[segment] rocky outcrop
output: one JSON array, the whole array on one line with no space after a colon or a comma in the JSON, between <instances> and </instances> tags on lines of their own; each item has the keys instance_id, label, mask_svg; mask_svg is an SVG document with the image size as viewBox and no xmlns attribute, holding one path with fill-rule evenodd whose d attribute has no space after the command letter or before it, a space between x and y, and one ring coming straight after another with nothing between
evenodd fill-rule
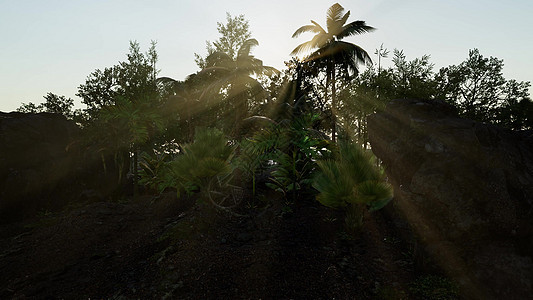
<instances>
[{"instance_id":1,"label":"rocky outcrop","mask_svg":"<svg viewBox=\"0 0 533 300\"><path fill-rule=\"evenodd\" d=\"M525 299L532 295L533 269L533 132L518 132L459 118L452 107L441 101L395 100L387 105L386 110L370 117L368 121L370 143L374 152L383 162L389 179L394 186L395 198L394 205L405 217L432 258L437 263L460 283L467 298L488 299Z\"/></svg>"},{"instance_id":2,"label":"rocky outcrop","mask_svg":"<svg viewBox=\"0 0 533 300\"><path fill-rule=\"evenodd\" d=\"M106 194L103 188L113 181L112 176L103 176L101 158L86 148L80 147L81 131L75 123L67 120L63 115L47 113L30 114L18 113L0 113L0 222L6 222L33 215L37 211L58 208L83 196L85 191L96 189L96 194Z\"/></svg>"}]
</instances>

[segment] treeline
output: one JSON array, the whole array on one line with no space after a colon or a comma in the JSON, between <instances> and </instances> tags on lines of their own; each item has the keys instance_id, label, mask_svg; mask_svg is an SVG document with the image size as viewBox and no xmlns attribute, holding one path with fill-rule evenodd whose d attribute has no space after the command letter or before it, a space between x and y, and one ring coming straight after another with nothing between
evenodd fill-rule
<instances>
[{"instance_id":1,"label":"treeline","mask_svg":"<svg viewBox=\"0 0 533 300\"><path fill-rule=\"evenodd\" d=\"M381 69L381 60L388 58L388 50L381 48L377 50L379 65L373 64L370 55L361 47L343 40L347 37L371 32L375 29L361 21L348 22L349 13L337 3L328 9L325 29L316 22L298 28L292 37L307 33L314 34L313 38L294 49L293 54L310 53L302 59L294 57L287 61L285 69L278 70L265 65L251 53L258 41L252 38L248 22L244 17L227 15L226 23L218 23L219 40L207 43L207 56L195 54L200 70L182 80L158 76L158 57L155 43L143 54L137 42L131 42L127 60L102 70L95 70L79 88L77 94L87 108L73 111L73 100L50 93L45 96L46 102L40 105L24 104L18 110L24 112L44 111L60 113L77 122L84 130L86 137L82 142L104 157L112 156L126 168L130 167L135 188L139 181L150 190L160 192L170 188L189 193L199 192L216 207L230 211L224 202L236 188L251 183L255 195L256 176L267 169L271 173L268 185L293 200L309 191L321 192L318 199L328 206L347 207L353 223L362 215L361 211L379 209L391 199L390 187L385 184L364 150L367 146L366 118L394 98L444 99L466 117L515 129L533 129L533 106L528 90L531 83L505 79L502 74L503 60L483 57L477 49L471 50L465 62L434 71L428 55L409 61L402 51L393 50L391 67ZM354 179L344 162L357 168L362 175ZM368 67L362 72L360 65Z\"/></svg>"}]
</instances>

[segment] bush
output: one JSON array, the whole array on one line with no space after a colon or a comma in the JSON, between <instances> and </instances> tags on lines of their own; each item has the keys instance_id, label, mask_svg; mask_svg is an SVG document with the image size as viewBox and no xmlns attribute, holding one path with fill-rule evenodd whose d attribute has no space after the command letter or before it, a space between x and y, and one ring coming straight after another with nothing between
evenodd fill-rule
<instances>
[{"instance_id":1,"label":"bush","mask_svg":"<svg viewBox=\"0 0 533 300\"><path fill-rule=\"evenodd\" d=\"M384 181L381 173L373 161L372 157L357 145L353 143L340 142L338 151L333 159L318 161L319 172L314 179L313 186L321 193L317 196L317 200L326 206L334 208L341 208L346 209L346 225L348 229L354 230L361 226L363 221L363 217L366 211L370 212L383 208L392 198L392 188Z\"/></svg>"},{"instance_id":2,"label":"bush","mask_svg":"<svg viewBox=\"0 0 533 300\"><path fill-rule=\"evenodd\" d=\"M215 129L197 128L194 142L183 146L181 153L176 159L169 163L170 170L173 180L174 187L178 190L178 198L183 191L190 195L195 192L200 192L200 200L208 201L213 207L237 216L231 209L237 206L242 199L237 196L241 194L242 188L230 184L232 180L234 168L231 163L235 152L235 147L231 145L221 131Z\"/></svg>"},{"instance_id":3,"label":"bush","mask_svg":"<svg viewBox=\"0 0 533 300\"><path fill-rule=\"evenodd\" d=\"M230 146L227 139L224 136L222 132L216 129L211 129L199 128L196 133L194 143L187 144L182 147L182 154L178 155L175 160L170 163L171 172L172 172L178 192L184 191L190 194L195 191L205 191L211 181L217 177L227 177L233 172L230 162L233 156L234 151L234 147Z\"/></svg>"}]
</instances>

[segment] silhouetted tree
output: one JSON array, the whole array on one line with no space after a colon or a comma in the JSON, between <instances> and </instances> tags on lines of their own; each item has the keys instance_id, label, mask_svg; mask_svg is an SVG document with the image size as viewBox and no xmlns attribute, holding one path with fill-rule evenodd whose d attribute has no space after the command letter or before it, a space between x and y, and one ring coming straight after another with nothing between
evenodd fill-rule
<instances>
[{"instance_id":1,"label":"silhouetted tree","mask_svg":"<svg viewBox=\"0 0 533 300\"><path fill-rule=\"evenodd\" d=\"M60 96L50 92L44 96L45 102L37 105L31 102L27 103L23 103L16 111L27 113L34 113L45 112L61 114L70 119L74 118L79 112L73 111L74 104L74 100L70 98L64 96Z\"/></svg>"},{"instance_id":2,"label":"silhouetted tree","mask_svg":"<svg viewBox=\"0 0 533 300\"><path fill-rule=\"evenodd\" d=\"M86 82L78 87L78 92L76 95L82 98L82 102L87 106L86 110L90 115L94 115L98 110L104 106L113 105L118 97L125 98L134 102L138 98L151 98L156 102L158 93L155 81L157 72L155 65L157 58L157 54L155 50L155 42L153 42L148 52L144 54L140 51L140 47L137 42L131 41L127 61L118 63L120 64L101 70L97 69L87 77Z\"/></svg>"},{"instance_id":3,"label":"silhouetted tree","mask_svg":"<svg viewBox=\"0 0 533 300\"><path fill-rule=\"evenodd\" d=\"M198 74L202 76L208 75L217 79L208 86L202 96L201 101L209 101L209 97L205 97L205 93L214 92L225 94L223 101L230 104L231 109L227 111L228 115L233 115L233 120L232 132L235 137L239 137L241 133L241 124L243 119L247 116L248 110L248 101L253 98L258 97L264 97L264 90L256 76L271 75L278 71L275 68L263 65L262 61L250 54L252 47L259 45L256 39L249 39L244 42L240 48L235 59L223 52L216 52L210 55L206 60L206 67ZM216 103L211 104L216 106Z\"/></svg>"},{"instance_id":4,"label":"silhouetted tree","mask_svg":"<svg viewBox=\"0 0 533 300\"><path fill-rule=\"evenodd\" d=\"M523 128L525 120L529 117L516 112L520 102L523 107L528 107L530 82L518 82L514 80L506 80L503 76L503 60L492 57L486 58L481 55L478 49L469 50L469 58L458 65L453 65L441 69L435 78L438 83L437 91L440 91L439 97L444 99L458 108L461 115L471 119L489 123L498 123L518 129Z\"/></svg>"},{"instance_id":5,"label":"silhouetted tree","mask_svg":"<svg viewBox=\"0 0 533 300\"><path fill-rule=\"evenodd\" d=\"M226 13L226 24L217 21L217 29L221 36L217 41L213 42L206 41L207 56L204 58L195 52L195 63L202 69L207 68L207 63L206 58L216 52L223 52L233 59L237 59L238 52L245 41L251 38L251 33L249 29L249 21L245 19L244 15L232 17L230 13Z\"/></svg>"},{"instance_id":6,"label":"silhouetted tree","mask_svg":"<svg viewBox=\"0 0 533 300\"><path fill-rule=\"evenodd\" d=\"M317 49L307 57L306 61L320 62L326 65L327 81L327 85L331 86L332 130L332 138L335 142L336 130L336 120L335 116L336 102L336 70L339 69L347 78L350 74L358 74L358 64L367 64L371 62L371 58L365 50L355 44L342 41L341 40L349 36L365 33L372 31L375 28L366 25L365 21L356 21L346 24L351 12L349 11L345 14L342 6L337 3L329 8L327 12L327 31L323 28L315 21L311 21L312 25L306 25L301 27L295 31L292 37L296 39L301 33L308 32L312 32L316 34L312 39L297 46L291 53L291 55L299 54L310 50Z\"/></svg>"},{"instance_id":7,"label":"silhouetted tree","mask_svg":"<svg viewBox=\"0 0 533 300\"><path fill-rule=\"evenodd\" d=\"M339 109L338 113L339 123L343 125L342 128L348 131L348 136L354 136L362 146L367 146L367 138L366 117L383 108L385 104L394 99L403 98L410 98L433 99L437 93L434 78L433 65L429 61L429 55L423 55L422 57L411 60L407 60L403 52L395 49L393 52L393 66L385 69L378 70L374 66L367 69L353 80L348 82L344 81L339 82L341 86L339 90L338 101Z\"/></svg>"},{"instance_id":8,"label":"silhouetted tree","mask_svg":"<svg viewBox=\"0 0 533 300\"><path fill-rule=\"evenodd\" d=\"M506 127L516 130L529 129L533 129L533 102L529 96L529 92L530 82L518 82L515 80L508 80L504 88L505 97L501 106L496 113L496 117L497 123Z\"/></svg>"},{"instance_id":9,"label":"silhouetted tree","mask_svg":"<svg viewBox=\"0 0 533 300\"><path fill-rule=\"evenodd\" d=\"M156 70L157 54L154 41L146 54L141 53L138 42L130 42L130 51L127 56L128 60L110 68L105 68L104 71L97 70L88 77L85 84L80 85L77 94L87 106L86 110L91 117L91 123L88 127L91 134L89 135L95 144L100 145L99 149L113 155L115 160L124 161L123 156L132 153L134 162L132 167L135 195L137 190L138 153L141 146L157 133L162 126L162 122L159 108L160 102L160 94L156 82L157 68Z\"/></svg>"}]
</instances>

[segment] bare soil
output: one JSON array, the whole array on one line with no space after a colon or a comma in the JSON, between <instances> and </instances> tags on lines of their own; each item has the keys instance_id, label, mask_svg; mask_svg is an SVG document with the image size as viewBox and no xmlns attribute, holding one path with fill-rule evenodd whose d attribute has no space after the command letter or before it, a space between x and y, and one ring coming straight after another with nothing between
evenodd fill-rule
<instances>
[{"instance_id":1,"label":"bare soil","mask_svg":"<svg viewBox=\"0 0 533 300\"><path fill-rule=\"evenodd\" d=\"M154 198L147 195L134 201L91 203L61 212L43 216L30 222L2 225L0 229L0 298L7 299L413 299L408 286L417 278L412 252L407 243L402 241L391 221L382 213L374 213L366 218L364 228L357 235L348 235L343 230L343 219L340 213L322 206L312 199L303 199L291 204L278 199L268 206L252 205L242 210L251 216L244 218L225 216L194 205L194 199L177 201L171 197Z\"/></svg>"}]
</instances>

